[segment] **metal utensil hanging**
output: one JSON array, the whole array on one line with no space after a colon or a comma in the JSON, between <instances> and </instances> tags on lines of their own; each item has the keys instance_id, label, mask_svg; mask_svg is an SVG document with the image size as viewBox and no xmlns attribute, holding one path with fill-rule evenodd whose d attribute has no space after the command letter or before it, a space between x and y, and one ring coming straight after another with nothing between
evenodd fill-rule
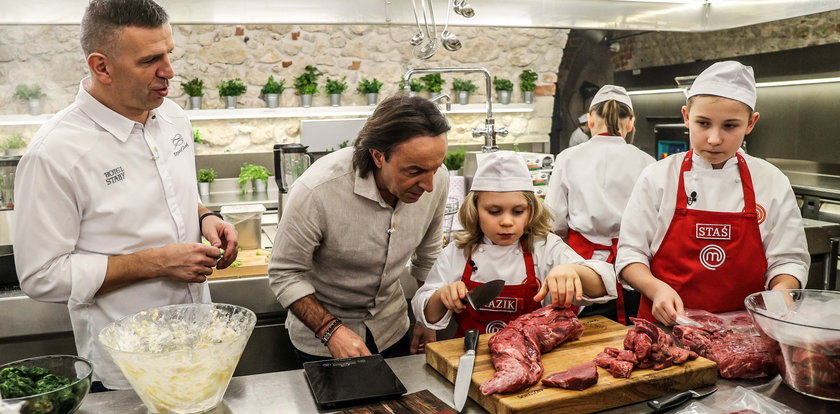
<instances>
[{"instance_id":1,"label":"metal utensil hanging","mask_svg":"<svg viewBox=\"0 0 840 414\"><path fill-rule=\"evenodd\" d=\"M410 44L414 46L413 55L419 59L429 59L435 54L438 48L438 43L442 44L444 48L450 51L454 51L458 50L463 46L456 35L448 30L450 11L468 18L473 17L475 13L473 7L464 0L447 0L447 15L445 27L442 32L438 36L434 15L432 0L420 0L422 10L423 22L423 27L421 27L420 18L420 14L417 8L417 0L412 0L412 4L415 18L418 28L418 33L411 38Z\"/></svg>"}]
</instances>

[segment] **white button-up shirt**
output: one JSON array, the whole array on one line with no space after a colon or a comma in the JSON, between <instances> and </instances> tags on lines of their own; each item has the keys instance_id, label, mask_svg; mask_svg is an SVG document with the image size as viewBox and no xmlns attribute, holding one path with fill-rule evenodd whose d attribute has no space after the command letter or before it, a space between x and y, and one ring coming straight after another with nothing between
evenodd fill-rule
<instances>
[{"instance_id":1,"label":"white button-up shirt","mask_svg":"<svg viewBox=\"0 0 840 414\"><path fill-rule=\"evenodd\" d=\"M546 239L535 241L532 256L534 263L536 276L541 283L553 268L562 264L575 264L587 266L600 275L607 292L605 296L593 298L584 295L584 301L575 305L588 305L594 303L604 303L616 298L616 281L613 265L599 260L585 260L553 233L549 233ZM495 245L486 236L472 257L477 266L470 279L475 282L484 283L497 279L505 280L507 285L516 285L524 283L527 273L521 248L518 243L506 246ZM430 329L440 330L446 328L451 318L451 311L447 311L443 318L435 324L429 324L425 317L424 311L429 299L435 291L442 287L461 280L466 263L463 249L458 248L455 243L450 243L441 253L429 274L424 285L416 292L412 302L412 307L417 321ZM544 304L550 304L550 294L544 299Z\"/></svg>"},{"instance_id":2,"label":"white button-up shirt","mask_svg":"<svg viewBox=\"0 0 840 414\"><path fill-rule=\"evenodd\" d=\"M110 322L151 307L192 302L210 302L207 284L187 284L158 277L95 297L104 280L109 256L122 255L174 243L199 242L198 203L192 130L183 110L169 99L151 112L145 125L130 120L104 106L85 90L85 78L73 103L50 119L37 133L19 164L15 184L16 218L14 232L15 260L22 291L39 301L67 303L78 353L94 362L94 378L109 388L130 388L129 384L98 342L98 332Z\"/></svg>"},{"instance_id":3,"label":"white button-up shirt","mask_svg":"<svg viewBox=\"0 0 840 414\"><path fill-rule=\"evenodd\" d=\"M768 266L765 276L765 286L776 275L789 274L798 279L803 287L806 285L810 260L801 215L791 186L786 176L773 165L761 159L750 156L739 150L745 159L751 175L758 211L759 228ZM617 274L629 264L637 262L647 265L658 250L670 225L674 212L680 167L686 153L678 153L670 156L646 168L638 180L625 210L621 226L616 265ZM743 191L736 157L729 159L722 168L716 170L698 154L692 156L692 170L685 173L684 183L687 197L695 193L696 200L686 208L699 210L721 212L739 212L744 210Z\"/></svg>"},{"instance_id":4,"label":"white button-up shirt","mask_svg":"<svg viewBox=\"0 0 840 414\"><path fill-rule=\"evenodd\" d=\"M623 213L635 183L644 168L655 162L654 158L632 145L627 144L622 137L596 135L583 144L564 150L557 156L545 200L545 204L555 216L554 231L565 238L570 228L580 233L589 241L603 245L610 245L612 239L618 237ZM593 259L606 260L610 251L596 250Z\"/></svg>"}]
</instances>

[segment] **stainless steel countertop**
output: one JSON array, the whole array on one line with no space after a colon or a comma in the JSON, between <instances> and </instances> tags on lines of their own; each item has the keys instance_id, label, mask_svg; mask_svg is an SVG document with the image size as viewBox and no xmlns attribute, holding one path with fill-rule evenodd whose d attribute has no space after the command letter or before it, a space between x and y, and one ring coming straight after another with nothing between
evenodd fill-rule
<instances>
[{"instance_id":1,"label":"stainless steel countertop","mask_svg":"<svg viewBox=\"0 0 840 414\"><path fill-rule=\"evenodd\" d=\"M260 413L313 413L318 412L301 369L248 376L234 377L231 381L221 405L209 412L214 414L231 413L241 414ZM727 400L738 385L748 387L805 414L824 414L840 412L840 403L823 401L797 393L783 384L778 376L770 379L736 381L717 379L718 391L701 401L705 404L711 405ZM413 355L405 357L386 360L410 393L428 389L446 404L453 405L453 385L425 363L425 355ZM78 412L88 414L111 413L147 413L146 408L133 390L89 394ZM651 412L644 402L602 412L613 414ZM485 413L486 411L469 398L464 413Z\"/></svg>"}]
</instances>

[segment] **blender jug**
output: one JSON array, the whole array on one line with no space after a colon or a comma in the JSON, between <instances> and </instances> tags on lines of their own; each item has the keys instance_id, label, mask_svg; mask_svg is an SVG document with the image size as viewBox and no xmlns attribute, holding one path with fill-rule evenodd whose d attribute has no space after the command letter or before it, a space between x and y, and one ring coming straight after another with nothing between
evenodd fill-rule
<instances>
[{"instance_id":1,"label":"blender jug","mask_svg":"<svg viewBox=\"0 0 840 414\"><path fill-rule=\"evenodd\" d=\"M288 193L289 189L296 179L310 166L313 159L311 155L306 151L308 147L297 143L292 144L278 144L273 146L275 177L279 191L279 201L278 212L282 215L284 196Z\"/></svg>"}]
</instances>

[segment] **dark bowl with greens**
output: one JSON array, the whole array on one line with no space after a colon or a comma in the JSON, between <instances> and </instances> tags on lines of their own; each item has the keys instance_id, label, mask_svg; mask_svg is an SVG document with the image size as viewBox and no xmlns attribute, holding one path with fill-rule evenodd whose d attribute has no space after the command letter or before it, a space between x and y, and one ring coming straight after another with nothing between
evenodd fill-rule
<instances>
[{"instance_id":1,"label":"dark bowl with greens","mask_svg":"<svg viewBox=\"0 0 840 414\"><path fill-rule=\"evenodd\" d=\"M91 362L81 357L69 355L52 355L25 359L0 365L0 394L5 402L27 401L20 414L66 414L75 412L79 407L90 389L91 377L93 371Z\"/></svg>"}]
</instances>

